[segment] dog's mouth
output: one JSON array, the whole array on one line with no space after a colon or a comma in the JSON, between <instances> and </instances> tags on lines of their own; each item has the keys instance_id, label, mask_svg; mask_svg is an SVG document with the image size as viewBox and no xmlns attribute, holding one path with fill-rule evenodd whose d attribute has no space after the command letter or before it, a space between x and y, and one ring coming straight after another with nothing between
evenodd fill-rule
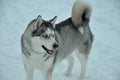
<instances>
[{"instance_id":1,"label":"dog's mouth","mask_svg":"<svg viewBox=\"0 0 120 80\"><path fill-rule=\"evenodd\" d=\"M55 50L51 50L47 48L43 45L42 44L42 48L50 55L53 55L55 52Z\"/></svg>"}]
</instances>

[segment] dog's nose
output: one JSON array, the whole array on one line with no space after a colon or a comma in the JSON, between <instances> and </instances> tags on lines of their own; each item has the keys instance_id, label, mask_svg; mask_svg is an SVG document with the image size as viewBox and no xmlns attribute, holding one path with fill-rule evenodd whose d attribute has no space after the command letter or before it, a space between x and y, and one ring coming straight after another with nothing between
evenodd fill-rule
<instances>
[{"instance_id":1,"label":"dog's nose","mask_svg":"<svg viewBox=\"0 0 120 80\"><path fill-rule=\"evenodd\" d=\"M58 46L58 44L56 43L55 44L54 42L53 47L55 50Z\"/></svg>"}]
</instances>

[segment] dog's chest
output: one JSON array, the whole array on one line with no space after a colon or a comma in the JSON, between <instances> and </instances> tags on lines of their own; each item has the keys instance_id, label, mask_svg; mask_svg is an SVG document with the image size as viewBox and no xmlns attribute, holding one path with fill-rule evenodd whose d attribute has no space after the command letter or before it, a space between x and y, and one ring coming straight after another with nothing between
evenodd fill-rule
<instances>
[{"instance_id":1,"label":"dog's chest","mask_svg":"<svg viewBox=\"0 0 120 80\"><path fill-rule=\"evenodd\" d=\"M45 58L44 56L43 58L44 54L32 54L31 57L30 55L28 60L27 57L25 61L30 63L30 66L34 68L45 70L49 68L51 65L53 61L53 58L52 57L50 58L46 61L45 60L44 62Z\"/></svg>"}]
</instances>

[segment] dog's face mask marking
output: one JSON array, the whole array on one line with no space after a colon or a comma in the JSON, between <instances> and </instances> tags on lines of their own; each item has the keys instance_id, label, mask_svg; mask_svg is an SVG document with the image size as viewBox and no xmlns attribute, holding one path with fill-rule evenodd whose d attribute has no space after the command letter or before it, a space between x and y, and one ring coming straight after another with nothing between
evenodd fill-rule
<instances>
[{"instance_id":1,"label":"dog's face mask marking","mask_svg":"<svg viewBox=\"0 0 120 80\"><path fill-rule=\"evenodd\" d=\"M57 17L56 16L52 19L48 21L42 20L41 16L38 16L38 17L35 22L33 26L33 30L31 34L32 38L33 37L32 41L33 39L33 45L32 45L34 50L41 52L46 52L51 55L52 53L53 55L54 51L58 46L57 41L55 39L55 30L54 32L55 28L55 22Z\"/></svg>"}]
</instances>

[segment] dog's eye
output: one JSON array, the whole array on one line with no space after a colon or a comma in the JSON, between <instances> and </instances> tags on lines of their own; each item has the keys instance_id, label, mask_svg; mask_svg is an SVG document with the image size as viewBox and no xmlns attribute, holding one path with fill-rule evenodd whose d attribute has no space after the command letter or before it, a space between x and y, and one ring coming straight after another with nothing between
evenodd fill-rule
<instances>
[{"instance_id":1,"label":"dog's eye","mask_svg":"<svg viewBox=\"0 0 120 80\"><path fill-rule=\"evenodd\" d=\"M44 38L48 38L50 37L46 34L43 34L42 37Z\"/></svg>"}]
</instances>

